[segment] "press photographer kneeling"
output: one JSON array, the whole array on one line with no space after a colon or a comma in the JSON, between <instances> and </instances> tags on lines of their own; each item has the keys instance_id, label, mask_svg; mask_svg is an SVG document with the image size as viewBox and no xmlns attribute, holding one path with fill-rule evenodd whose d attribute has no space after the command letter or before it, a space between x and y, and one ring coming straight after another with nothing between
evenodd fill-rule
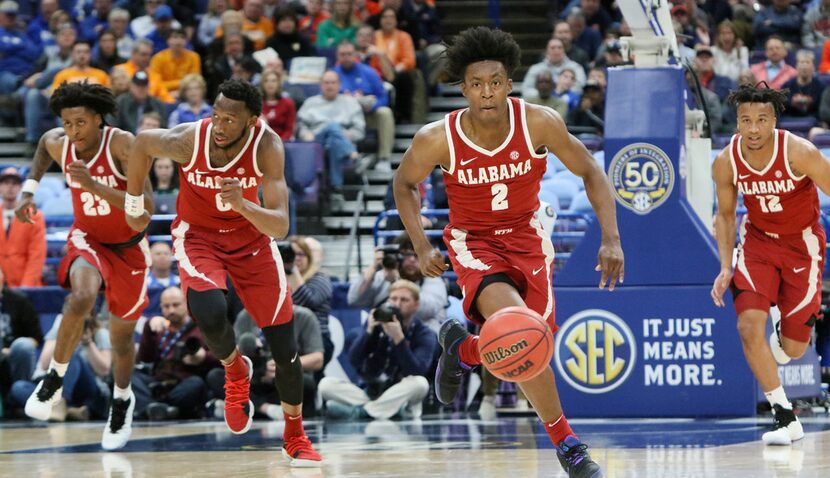
<instances>
[{"instance_id":1,"label":"press photographer kneeling","mask_svg":"<svg viewBox=\"0 0 830 478\"><path fill-rule=\"evenodd\" d=\"M414 317L419 306L420 290L416 284L401 278L390 285L388 300L369 314L365 329L352 345L349 351L350 362L361 378L362 388L349 381L330 377L322 378L318 388L325 403L327 416L337 419L368 417L387 420L402 411L413 418L421 417L422 402L429 390L429 383L425 377L433 358L437 345L437 339L434 333Z\"/></svg>"}]
</instances>

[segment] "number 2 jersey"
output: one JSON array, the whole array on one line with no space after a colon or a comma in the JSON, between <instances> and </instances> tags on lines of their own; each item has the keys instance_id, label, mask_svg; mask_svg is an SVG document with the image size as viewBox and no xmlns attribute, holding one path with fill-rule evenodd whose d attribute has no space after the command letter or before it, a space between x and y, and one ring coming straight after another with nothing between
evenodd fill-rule
<instances>
[{"instance_id":1,"label":"number 2 jersey","mask_svg":"<svg viewBox=\"0 0 830 478\"><path fill-rule=\"evenodd\" d=\"M493 150L487 150L473 143L464 133L461 127L461 116L468 113L467 109L453 111L445 117L445 129L449 145L450 159L449 169L443 169L452 226L469 231L496 229L526 225L539 207L538 195L541 181L547 166L547 152L539 153L535 152L527 127L525 101L515 98L508 98L508 110L510 122L510 131L502 144Z\"/></svg>"},{"instance_id":2,"label":"number 2 jersey","mask_svg":"<svg viewBox=\"0 0 830 478\"><path fill-rule=\"evenodd\" d=\"M787 154L787 147L791 132L775 129L773 136L774 145L771 159L762 171L756 170L744 159L741 149L741 135L734 135L730 144L730 157L733 175L733 182L743 197L749 223L765 232L780 235L797 234L817 223L820 215L820 210L816 186L812 180L804 175L798 177L791 169Z\"/></svg>"},{"instance_id":3,"label":"number 2 jersey","mask_svg":"<svg viewBox=\"0 0 830 478\"><path fill-rule=\"evenodd\" d=\"M239 141L246 141L239 154L223 167L211 167L209 156L212 126L211 119L207 118L196 123L193 155L189 163L180 165L180 189L176 206L179 219L191 225L222 231L227 231L249 225L249 221L222 201L220 196L222 180L226 178L235 178L241 181L244 198L259 205L258 190L262 175L256 160L258 146L267 127L259 119L246 137Z\"/></svg>"},{"instance_id":4,"label":"number 2 jersey","mask_svg":"<svg viewBox=\"0 0 830 478\"><path fill-rule=\"evenodd\" d=\"M87 191L73 181L65 168L68 164L77 160L75 149L68 136L65 135L61 157L61 166L64 172L66 181L71 191L74 215L73 227L82 230L89 237L103 244L113 245L126 243L136 238L138 233L127 225L124 211L111 205L105 200ZM93 179L106 186L119 190L126 191L127 178L117 168L109 147L113 135L118 129L107 126L103 127L101 143L95 156L86 164Z\"/></svg>"}]
</instances>

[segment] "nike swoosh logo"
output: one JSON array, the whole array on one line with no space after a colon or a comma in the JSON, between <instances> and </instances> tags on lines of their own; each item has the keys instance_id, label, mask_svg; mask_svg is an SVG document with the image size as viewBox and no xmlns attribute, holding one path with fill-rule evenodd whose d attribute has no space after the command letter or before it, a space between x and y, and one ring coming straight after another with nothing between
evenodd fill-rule
<instances>
[{"instance_id":1,"label":"nike swoosh logo","mask_svg":"<svg viewBox=\"0 0 830 478\"><path fill-rule=\"evenodd\" d=\"M204 175L211 174L209 171L207 172L196 169L197 170L194 170L195 173L200 175Z\"/></svg>"},{"instance_id":2,"label":"nike swoosh logo","mask_svg":"<svg viewBox=\"0 0 830 478\"><path fill-rule=\"evenodd\" d=\"M464 166L478 159L478 157L476 157L466 160L461 159L460 164L462 166Z\"/></svg>"},{"instance_id":3,"label":"nike swoosh logo","mask_svg":"<svg viewBox=\"0 0 830 478\"><path fill-rule=\"evenodd\" d=\"M135 271L131 271L132 276L133 275L137 275L145 273L143 272L145 271L137 270L133 270Z\"/></svg>"},{"instance_id":4,"label":"nike swoosh logo","mask_svg":"<svg viewBox=\"0 0 830 478\"><path fill-rule=\"evenodd\" d=\"M803 267L799 268L793 268L793 272L795 273L799 273L805 270L806 268L807 267Z\"/></svg>"},{"instance_id":5,"label":"nike swoosh logo","mask_svg":"<svg viewBox=\"0 0 830 478\"><path fill-rule=\"evenodd\" d=\"M255 256L259 253L261 249L258 249L251 254L254 256Z\"/></svg>"},{"instance_id":6,"label":"nike swoosh logo","mask_svg":"<svg viewBox=\"0 0 830 478\"><path fill-rule=\"evenodd\" d=\"M747 174L745 175L739 175L739 179L745 179L753 175L751 174Z\"/></svg>"},{"instance_id":7,"label":"nike swoosh logo","mask_svg":"<svg viewBox=\"0 0 830 478\"><path fill-rule=\"evenodd\" d=\"M294 363L298 357L298 352L295 352L295 356L292 358L291 363Z\"/></svg>"},{"instance_id":8,"label":"nike swoosh logo","mask_svg":"<svg viewBox=\"0 0 830 478\"><path fill-rule=\"evenodd\" d=\"M540 271L546 267L544 266L543 266L538 269L536 269L532 271L532 275L537 275Z\"/></svg>"}]
</instances>

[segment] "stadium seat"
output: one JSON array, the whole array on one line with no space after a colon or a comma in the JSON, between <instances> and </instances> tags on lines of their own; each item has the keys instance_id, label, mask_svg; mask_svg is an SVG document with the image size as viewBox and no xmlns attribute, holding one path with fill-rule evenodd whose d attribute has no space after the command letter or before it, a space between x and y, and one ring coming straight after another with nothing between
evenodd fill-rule
<instances>
[{"instance_id":1,"label":"stadium seat","mask_svg":"<svg viewBox=\"0 0 830 478\"><path fill-rule=\"evenodd\" d=\"M579 186L572 180L561 178L554 178L552 179L542 181L540 188L540 198L541 196L541 191L551 191L555 193L559 200L558 202L562 209L568 209L573 198L580 190ZM557 211L560 209L554 207Z\"/></svg>"},{"instance_id":2,"label":"stadium seat","mask_svg":"<svg viewBox=\"0 0 830 478\"><path fill-rule=\"evenodd\" d=\"M830 133L820 133L815 136L812 142L818 148L826 148L830 147ZM822 153L826 155L823 150Z\"/></svg>"},{"instance_id":3,"label":"stadium seat","mask_svg":"<svg viewBox=\"0 0 830 478\"><path fill-rule=\"evenodd\" d=\"M578 176L569 170L564 170L559 172L554 175L553 179L563 179L572 182L578 186L579 190L584 190L584 184L582 178Z\"/></svg>"},{"instance_id":4,"label":"stadium seat","mask_svg":"<svg viewBox=\"0 0 830 478\"><path fill-rule=\"evenodd\" d=\"M777 125L778 128L788 130L793 133L801 133L805 135L809 132L811 128L815 126L817 121L816 117L785 117L787 116L779 118Z\"/></svg>"},{"instance_id":5,"label":"stadium seat","mask_svg":"<svg viewBox=\"0 0 830 478\"><path fill-rule=\"evenodd\" d=\"M565 165L552 153L548 153L547 158L547 168L543 179L550 179L558 172L566 169Z\"/></svg>"},{"instance_id":6,"label":"stadium seat","mask_svg":"<svg viewBox=\"0 0 830 478\"><path fill-rule=\"evenodd\" d=\"M570 204L568 211L578 213L593 213L593 207L591 204L585 191L579 191L573 198Z\"/></svg>"},{"instance_id":7,"label":"stadium seat","mask_svg":"<svg viewBox=\"0 0 830 478\"><path fill-rule=\"evenodd\" d=\"M65 189L56 196L46 201L43 205L42 209L45 216L71 216L73 213L73 208L71 194L71 189Z\"/></svg>"},{"instance_id":8,"label":"stadium seat","mask_svg":"<svg viewBox=\"0 0 830 478\"><path fill-rule=\"evenodd\" d=\"M562 209L559 198L555 190L551 187L545 187L546 181L543 181L540 191L538 196L540 201L547 202L554 210L558 212Z\"/></svg>"}]
</instances>

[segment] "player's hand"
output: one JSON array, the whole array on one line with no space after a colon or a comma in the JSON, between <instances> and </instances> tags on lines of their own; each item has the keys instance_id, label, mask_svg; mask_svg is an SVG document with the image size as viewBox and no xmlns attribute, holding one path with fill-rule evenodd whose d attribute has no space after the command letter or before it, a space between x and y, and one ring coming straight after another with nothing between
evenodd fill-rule
<instances>
[{"instance_id":1,"label":"player's hand","mask_svg":"<svg viewBox=\"0 0 830 478\"><path fill-rule=\"evenodd\" d=\"M601 278L599 284L599 288L605 288L607 283L609 291L613 291L618 280L621 285L624 281L624 255L619 242L608 244L603 243L600 247L598 254L598 263L595 270L601 273Z\"/></svg>"},{"instance_id":2,"label":"player's hand","mask_svg":"<svg viewBox=\"0 0 830 478\"><path fill-rule=\"evenodd\" d=\"M232 210L239 212L243 208L244 200L242 192L241 182L235 178L222 178L221 191L220 195L223 202L231 207Z\"/></svg>"},{"instance_id":3,"label":"player's hand","mask_svg":"<svg viewBox=\"0 0 830 478\"><path fill-rule=\"evenodd\" d=\"M15 210L16 217L21 221L25 223L33 224L32 218L37 212L37 206L33 199L33 195L28 193L23 193L23 194Z\"/></svg>"},{"instance_id":4,"label":"player's hand","mask_svg":"<svg viewBox=\"0 0 830 478\"><path fill-rule=\"evenodd\" d=\"M92 177L86 164L82 161L72 161L66 168L70 175L71 181L78 184L82 188L87 191L94 193L98 185L98 184Z\"/></svg>"},{"instance_id":5,"label":"player's hand","mask_svg":"<svg viewBox=\"0 0 830 478\"><path fill-rule=\"evenodd\" d=\"M440 277L448 268L443 255L439 250L430 246L429 249L425 249L420 251L415 251L418 257L420 270L423 275L427 277Z\"/></svg>"},{"instance_id":6,"label":"player's hand","mask_svg":"<svg viewBox=\"0 0 830 478\"><path fill-rule=\"evenodd\" d=\"M711 292L711 296L715 305L719 307L724 307L725 303L722 296L729 286L733 275L731 268L723 268L714 281Z\"/></svg>"}]
</instances>

